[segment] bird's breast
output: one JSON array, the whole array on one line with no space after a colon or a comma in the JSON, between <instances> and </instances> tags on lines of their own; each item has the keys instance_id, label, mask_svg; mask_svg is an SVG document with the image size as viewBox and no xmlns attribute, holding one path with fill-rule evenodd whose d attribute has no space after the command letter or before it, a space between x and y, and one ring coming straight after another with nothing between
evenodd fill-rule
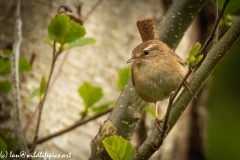
<instances>
[{"instance_id":1,"label":"bird's breast","mask_svg":"<svg viewBox=\"0 0 240 160\"><path fill-rule=\"evenodd\" d=\"M175 90L183 78L185 74L185 70L183 66L174 67L177 65L170 66L165 64L161 65L157 65L155 68L156 65L141 64L133 64L132 69L132 78L134 82L135 86L136 93L145 101L148 102L154 102L161 101L169 97L170 93Z\"/></svg>"}]
</instances>

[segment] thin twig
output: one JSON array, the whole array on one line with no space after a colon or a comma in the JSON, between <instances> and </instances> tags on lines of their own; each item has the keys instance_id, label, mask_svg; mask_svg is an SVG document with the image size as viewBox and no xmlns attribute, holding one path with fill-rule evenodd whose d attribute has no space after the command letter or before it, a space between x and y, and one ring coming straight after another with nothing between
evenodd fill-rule
<instances>
[{"instance_id":1,"label":"thin twig","mask_svg":"<svg viewBox=\"0 0 240 160\"><path fill-rule=\"evenodd\" d=\"M183 79L180 84L174 92L173 94L170 94L169 102L168 105L164 120L163 125L163 129L160 136L160 143L161 145L164 139L167 131L167 123L170 112L173 102L180 90L182 86L183 86L187 79L190 75L192 73L192 69L190 67L187 73ZM216 17L216 20L214 26L210 35L207 40L203 46L200 50L202 52L198 52L197 55L201 55L205 50L207 48L211 41L214 37L214 35L218 27L218 25L226 7L229 0L226 0L224 4L224 6L219 17Z\"/></svg>"},{"instance_id":2,"label":"thin twig","mask_svg":"<svg viewBox=\"0 0 240 160\"><path fill-rule=\"evenodd\" d=\"M99 117L100 117L112 111L112 108L110 108L98 114L92 116L85 119L80 119L80 120L76 122L72 125L57 132L42 138L37 141L37 144L40 144L45 142L55 137L59 136L76 128L88 122L98 118ZM31 145L32 144L27 145L30 147Z\"/></svg>"},{"instance_id":3,"label":"thin twig","mask_svg":"<svg viewBox=\"0 0 240 160\"><path fill-rule=\"evenodd\" d=\"M70 50L67 50L67 51L64 55L63 59L58 68L57 74L53 77L53 79L50 84L48 90L48 91L52 91L51 90L55 83L57 79L60 75L62 70L62 68L69 54ZM23 134L25 135L28 129L32 123L34 119L35 118L39 108L39 106L36 106L35 110L33 112L27 122L23 130Z\"/></svg>"},{"instance_id":4,"label":"thin twig","mask_svg":"<svg viewBox=\"0 0 240 160\"><path fill-rule=\"evenodd\" d=\"M215 23L217 23L218 15L218 0L215 0L215 15L216 19ZM214 33L214 44L213 42L214 45L218 43L218 27L217 27L215 32Z\"/></svg>"},{"instance_id":5,"label":"thin twig","mask_svg":"<svg viewBox=\"0 0 240 160\"><path fill-rule=\"evenodd\" d=\"M83 16L83 21L85 22L89 17L96 9L103 0L98 0L87 14L84 18Z\"/></svg>"},{"instance_id":6,"label":"thin twig","mask_svg":"<svg viewBox=\"0 0 240 160\"><path fill-rule=\"evenodd\" d=\"M52 82L50 84L49 89L50 91L53 87L56 81L60 75L62 71L62 69L70 53L71 49L70 49L65 52L67 53L64 53L64 56L58 68L57 73L53 78Z\"/></svg>"},{"instance_id":7,"label":"thin twig","mask_svg":"<svg viewBox=\"0 0 240 160\"><path fill-rule=\"evenodd\" d=\"M192 69L189 69L187 73L184 77L183 79L177 88L174 92L170 94L169 101L167 109L163 123L163 127L162 127L163 129L160 136L161 140L160 138L161 143L159 144L162 144L163 140L164 140L167 129L168 128L167 125L168 120L171 109L173 102L180 90L183 86L187 79L190 75L192 73Z\"/></svg>"},{"instance_id":8,"label":"thin twig","mask_svg":"<svg viewBox=\"0 0 240 160\"><path fill-rule=\"evenodd\" d=\"M215 22L213 29L210 35L206 41L203 46L195 56L196 57L197 57L203 53L205 52L203 51L205 51L207 47L214 38L214 33L215 35L216 30L221 19L226 8L229 1L230 0L225 0L223 7L220 13L220 14Z\"/></svg>"},{"instance_id":9,"label":"thin twig","mask_svg":"<svg viewBox=\"0 0 240 160\"><path fill-rule=\"evenodd\" d=\"M37 123L34 135L34 140L33 138L32 146L30 151L33 152L35 149L37 142L38 138L38 134L40 125L42 112L45 100L46 100L46 98L48 91L49 86L53 71L58 54L59 55L56 51L56 42L54 42L53 45L53 55L52 62L49 75L48 81L47 81L45 93L44 92L43 99L39 102L38 109L39 107L39 112L38 116Z\"/></svg>"},{"instance_id":10,"label":"thin twig","mask_svg":"<svg viewBox=\"0 0 240 160\"><path fill-rule=\"evenodd\" d=\"M15 14L15 26L14 35L13 52L11 57L12 73L12 83L13 89L12 87L13 95L13 111L15 134L19 147L20 150L23 151L27 151L27 148L23 137L22 130L21 126L22 126L20 118L20 104L21 106L19 83L19 63L20 47L22 39L21 34L22 26L22 22L20 16L20 0L18 0Z\"/></svg>"}]
</instances>

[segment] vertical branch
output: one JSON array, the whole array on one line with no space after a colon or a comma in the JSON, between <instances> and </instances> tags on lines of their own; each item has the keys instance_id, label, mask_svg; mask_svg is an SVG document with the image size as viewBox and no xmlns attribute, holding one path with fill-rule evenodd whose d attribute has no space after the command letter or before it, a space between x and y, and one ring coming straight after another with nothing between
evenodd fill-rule
<instances>
[{"instance_id":1,"label":"vertical branch","mask_svg":"<svg viewBox=\"0 0 240 160\"><path fill-rule=\"evenodd\" d=\"M202 47L199 51L195 56L196 57L198 56L205 51L207 47L205 46L208 46L214 38L214 33L215 35L216 30L218 27L219 21L220 23L221 17L222 17L224 12L226 8L228 3L230 0L225 0L224 4L223 5L222 10L219 16L217 17L212 30L208 38Z\"/></svg>"},{"instance_id":2,"label":"vertical branch","mask_svg":"<svg viewBox=\"0 0 240 160\"><path fill-rule=\"evenodd\" d=\"M27 148L23 137L22 130L21 126L22 126L20 118L20 104L21 104L19 88L19 63L18 63L20 52L21 40L22 42L21 32L22 22L20 16L20 0L18 0L15 14L15 24L14 35L13 52L11 56L11 60L12 76L12 81L13 89L12 87L13 97L13 113L14 121L15 135L18 142L19 148L22 151L27 151Z\"/></svg>"},{"instance_id":3,"label":"vertical branch","mask_svg":"<svg viewBox=\"0 0 240 160\"><path fill-rule=\"evenodd\" d=\"M215 0L215 23L217 23L218 17L218 0ZM218 27L217 27L215 32L214 35L214 42L213 40L214 45L217 44L218 40Z\"/></svg>"},{"instance_id":4,"label":"vertical branch","mask_svg":"<svg viewBox=\"0 0 240 160\"><path fill-rule=\"evenodd\" d=\"M54 42L53 45L53 55L50 71L48 80L46 85L46 89L44 93L43 98L39 103L38 108L39 108L39 112L37 120L36 128L35 130L34 137L30 152L34 152L37 142L38 138L38 134L40 126L41 119L43 107L44 106L44 102L45 102L49 87L49 86L53 72L56 60L57 60L57 56L60 54L57 52L56 51L56 42Z\"/></svg>"}]
</instances>

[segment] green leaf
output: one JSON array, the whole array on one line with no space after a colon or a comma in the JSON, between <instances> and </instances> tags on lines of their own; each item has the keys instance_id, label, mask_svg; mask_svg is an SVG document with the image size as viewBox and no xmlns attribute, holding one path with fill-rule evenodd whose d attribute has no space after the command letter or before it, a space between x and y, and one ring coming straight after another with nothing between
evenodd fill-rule
<instances>
[{"instance_id":1,"label":"green leaf","mask_svg":"<svg viewBox=\"0 0 240 160\"><path fill-rule=\"evenodd\" d=\"M3 140L1 136L0 139L0 152L1 150L0 154L2 151L3 153L7 151L7 145L5 141L4 142L4 138ZM7 157L2 157L5 158ZM2 158L1 156L0 158Z\"/></svg>"},{"instance_id":2,"label":"green leaf","mask_svg":"<svg viewBox=\"0 0 240 160\"><path fill-rule=\"evenodd\" d=\"M45 93L46 87L46 77L44 76L42 76L39 88L39 95L40 101L42 99L42 95Z\"/></svg>"},{"instance_id":3,"label":"green leaf","mask_svg":"<svg viewBox=\"0 0 240 160\"><path fill-rule=\"evenodd\" d=\"M9 92L11 89L11 82L9 81L0 81L0 92Z\"/></svg>"},{"instance_id":4,"label":"green leaf","mask_svg":"<svg viewBox=\"0 0 240 160\"><path fill-rule=\"evenodd\" d=\"M113 136L106 138L102 141L105 148L110 156L113 160L129 160L136 151L133 147L131 143L130 142L126 140L121 137L114 135L116 136Z\"/></svg>"},{"instance_id":5,"label":"green leaf","mask_svg":"<svg viewBox=\"0 0 240 160\"><path fill-rule=\"evenodd\" d=\"M84 102L85 107L87 108L91 107L102 98L103 95L102 90L100 87L92 86L90 83L86 82L85 82L79 87L78 92L79 94L82 98Z\"/></svg>"},{"instance_id":6,"label":"green leaf","mask_svg":"<svg viewBox=\"0 0 240 160\"><path fill-rule=\"evenodd\" d=\"M145 111L151 115L151 116L155 117L156 114L154 109L153 109L148 106L146 106L145 109Z\"/></svg>"},{"instance_id":7,"label":"green leaf","mask_svg":"<svg viewBox=\"0 0 240 160\"><path fill-rule=\"evenodd\" d=\"M10 138L6 139L5 141L7 145L7 148L8 152L12 151L15 147L17 143L16 139Z\"/></svg>"},{"instance_id":8,"label":"green leaf","mask_svg":"<svg viewBox=\"0 0 240 160\"><path fill-rule=\"evenodd\" d=\"M53 45L48 39L44 38L43 41L51 47L53 47Z\"/></svg>"},{"instance_id":9,"label":"green leaf","mask_svg":"<svg viewBox=\"0 0 240 160\"><path fill-rule=\"evenodd\" d=\"M79 47L87 45L94 44L96 43L96 39L89 37L82 37L72 42L67 43L64 45L64 49L72 48L75 47Z\"/></svg>"},{"instance_id":10,"label":"green leaf","mask_svg":"<svg viewBox=\"0 0 240 160\"><path fill-rule=\"evenodd\" d=\"M197 57L195 57L196 53L198 52L201 47L201 44L197 42L196 44L191 47L189 55L187 62L188 62L189 68L191 68L195 66L195 65L199 63L199 62L203 57L203 55L201 55Z\"/></svg>"},{"instance_id":11,"label":"green leaf","mask_svg":"<svg viewBox=\"0 0 240 160\"><path fill-rule=\"evenodd\" d=\"M62 45L66 43L74 41L78 39L79 38L84 36L86 32L84 27L83 27L79 24L75 22L70 20L70 19L67 15L61 14L60 14L52 18L52 19L48 27L48 34L51 40L58 42Z\"/></svg>"},{"instance_id":12,"label":"green leaf","mask_svg":"<svg viewBox=\"0 0 240 160\"><path fill-rule=\"evenodd\" d=\"M11 71L10 60L8 59L4 59L0 58L0 75L6 75L11 73ZM20 57L19 60L19 72L22 72L31 70L31 64L25 59Z\"/></svg>"},{"instance_id":13,"label":"green leaf","mask_svg":"<svg viewBox=\"0 0 240 160\"><path fill-rule=\"evenodd\" d=\"M46 81L46 77L44 76L42 76L41 79L39 86L39 88L35 89L28 97L29 101L30 100L34 97L38 97L40 101L41 99L42 101L43 96L44 92L45 94L47 82Z\"/></svg>"},{"instance_id":14,"label":"green leaf","mask_svg":"<svg viewBox=\"0 0 240 160\"><path fill-rule=\"evenodd\" d=\"M98 106L95 106L91 107L91 112L93 112L97 114L102 112L110 107L115 101L109 101L111 102L107 102Z\"/></svg>"},{"instance_id":15,"label":"green leaf","mask_svg":"<svg viewBox=\"0 0 240 160\"><path fill-rule=\"evenodd\" d=\"M38 88L34 90L28 97L29 101L30 100L35 97L39 97L40 101L41 100L40 95L40 89Z\"/></svg>"},{"instance_id":16,"label":"green leaf","mask_svg":"<svg viewBox=\"0 0 240 160\"><path fill-rule=\"evenodd\" d=\"M0 75L6 75L11 73L11 71L10 60L8 59L4 59L0 58Z\"/></svg>"},{"instance_id":17,"label":"green leaf","mask_svg":"<svg viewBox=\"0 0 240 160\"><path fill-rule=\"evenodd\" d=\"M118 74L118 80L117 85L118 83L118 88L122 91L126 84L128 80L130 75L131 75L131 68L130 67L126 67L121 69L120 70Z\"/></svg>"},{"instance_id":18,"label":"green leaf","mask_svg":"<svg viewBox=\"0 0 240 160\"><path fill-rule=\"evenodd\" d=\"M11 55L12 51L8 49L3 49L2 52L4 55L9 56Z\"/></svg>"},{"instance_id":19,"label":"green leaf","mask_svg":"<svg viewBox=\"0 0 240 160\"><path fill-rule=\"evenodd\" d=\"M16 139L9 137L4 131L0 130L0 141L3 140L6 145L6 151L10 152L11 151L13 150L15 146L17 141L16 140ZM0 151L2 151L1 148L2 150L2 142L0 142ZM1 152L0 153L1 155Z\"/></svg>"},{"instance_id":20,"label":"green leaf","mask_svg":"<svg viewBox=\"0 0 240 160\"><path fill-rule=\"evenodd\" d=\"M19 72L22 72L31 70L31 65L28 60L24 59L26 58L21 58L20 56L19 61Z\"/></svg>"},{"instance_id":21,"label":"green leaf","mask_svg":"<svg viewBox=\"0 0 240 160\"><path fill-rule=\"evenodd\" d=\"M190 50L190 54L188 55L193 56L199 51L200 47L201 49L201 44L198 42L192 46Z\"/></svg>"}]
</instances>

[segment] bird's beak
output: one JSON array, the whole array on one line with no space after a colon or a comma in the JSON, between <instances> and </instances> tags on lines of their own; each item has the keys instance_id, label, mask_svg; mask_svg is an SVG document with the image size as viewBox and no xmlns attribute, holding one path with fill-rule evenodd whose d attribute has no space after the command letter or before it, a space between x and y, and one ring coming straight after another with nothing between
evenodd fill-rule
<instances>
[{"instance_id":1,"label":"bird's beak","mask_svg":"<svg viewBox=\"0 0 240 160\"><path fill-rule=\"evenodd\" d=\"M127 61L127 63L131 63L135 61L136 57L133 57Z\"/></svg>"}]
</instances>

